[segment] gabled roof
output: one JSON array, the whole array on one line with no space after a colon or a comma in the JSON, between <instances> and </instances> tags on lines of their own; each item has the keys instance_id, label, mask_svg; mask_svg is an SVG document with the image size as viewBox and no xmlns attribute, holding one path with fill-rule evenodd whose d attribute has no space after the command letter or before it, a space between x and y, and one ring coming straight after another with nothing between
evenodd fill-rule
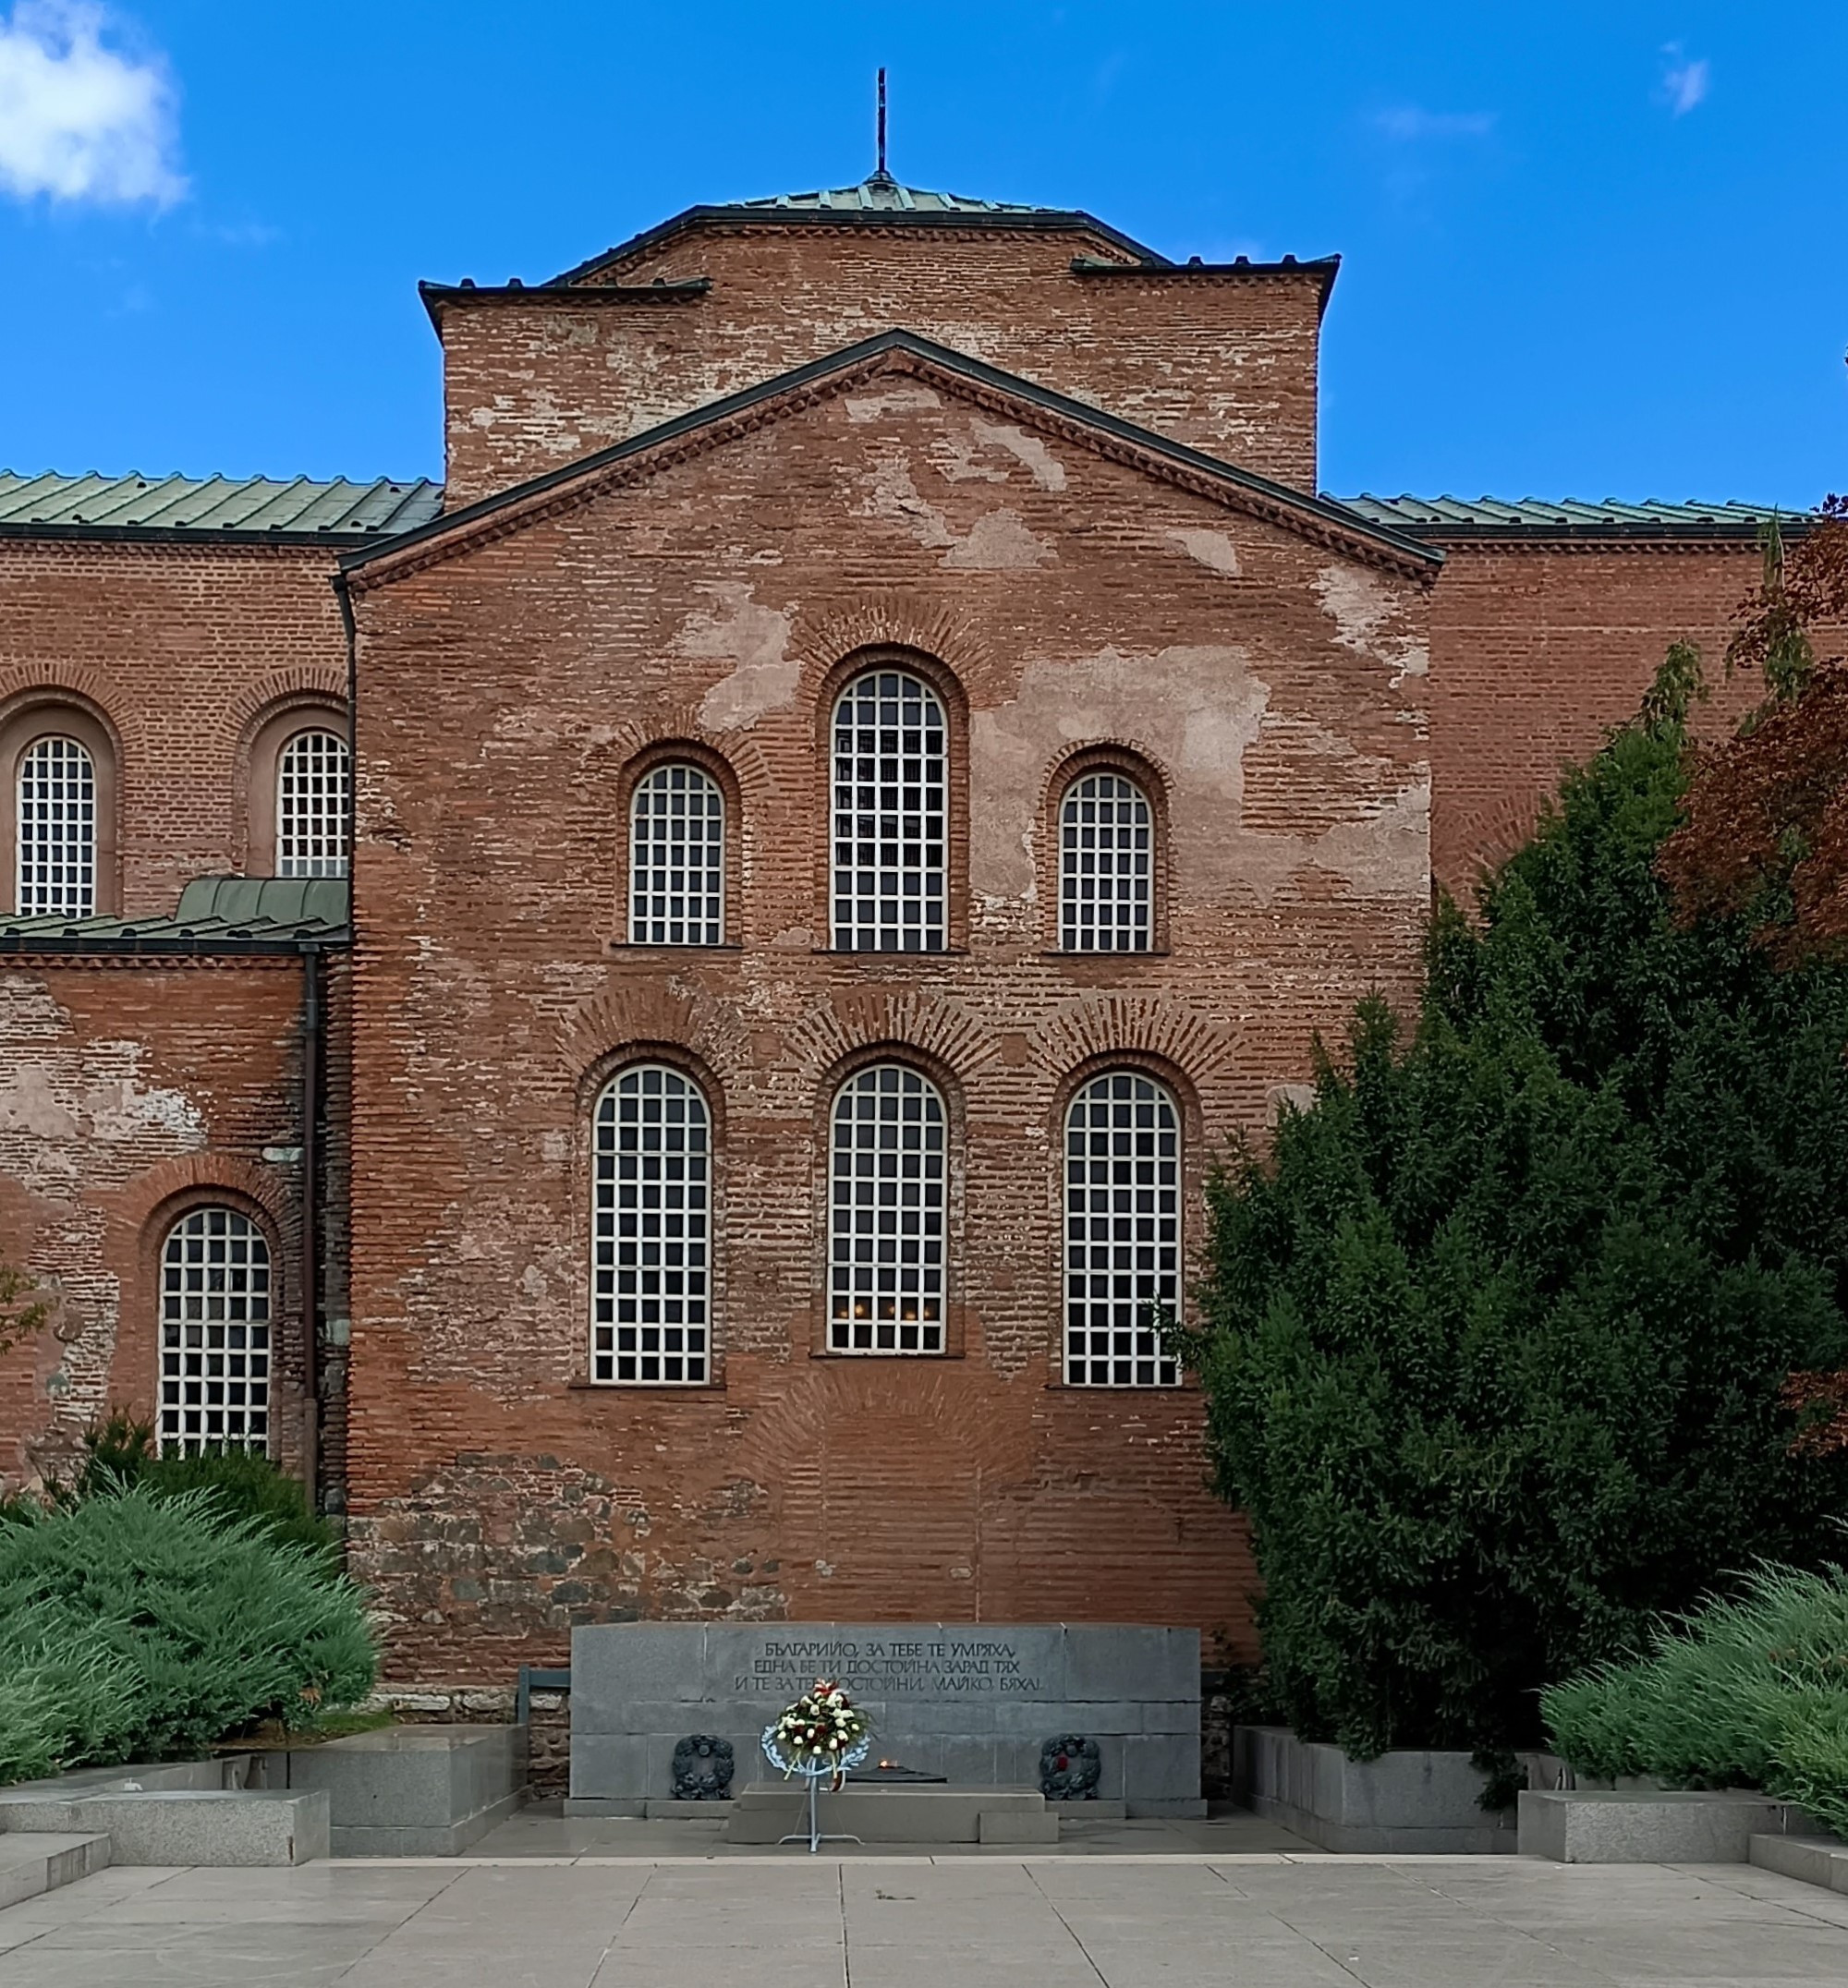
<instances>
[{"instance_id":1,"label":"gabled roof","mask_svg":"<svg viewBox=\"0 0 1848 1988\"><path fill-rule=\"evenodd\" d=\"M1355 513L1416 537L1432 539L1560 537L1641 539L1681 537L1755 539L1763 525L1774 516L1799 525L1806 515L1731 501L1713 503L1644 501L1640 503L1520 500L1394 497L1364 494L1339 501Z\"/></svg>"},{"instance_id":2,"label":"gabled roof","mask_svg":"<svg viewBox=\"0 0 1848 1988\"><path fill-rule=\"evenodd\" d=\"M0 952L147 954L292 953L310 946L344 944L349 937L348 885L346 879L205 877L186 884L173 915L129 919L104 915L75 920L60 915L0 919Z\"/></svg>"},{"instance_id":3,"label":"gabled roof","mask_svg":"<svg viewBox=\"0 0 1848 1988\"><path fill-rule=\"evenodd\" d=\"M205 537L235 542L310 543L379 537L424 524L441 509L442 488L423 479L407 482L249 479L41 474L32 476L0 470L0 535Z\"/></svg>"},{"instance_id":4,"label":"gabled roof","mask_svg":"<svg viewBox=\"0 0 1848 1988\"><path fill-rule=\"evenodd\" d=\"M699 441L717 446L736 431L760 427L781 403L791 411L880 371L900 370L936 380L951 390L1006 405L1015 417L1091 444L1099 453L1129 462L1273 523L1341 547L1352 555L1429 575L1441 564L1442 552L1325 498L1319 498L1238 467L1098 408L904 330L891 330L712 403L435 519L392 539L356 550L340 559L342 577L375 564L399 563L419 550L516 529L525 520L648 470L647 457L661 453L679 461Z\"/></svg>"},{"instance_id":5,"label":"gabled roof","mask_svg":"<svg viewBox=\"0 0 1848 1988\"><path fill-rule=\"evenodd\" d=\"M587 284L604 270L701 225L898 226L1050 230L1087 233L1105 242L1135 263L1168 267L1170 260L1087 212L981 200L905 186L881 173L853 187L691 207L551 279L552 286Z\"/></svg>"}]
</instances>

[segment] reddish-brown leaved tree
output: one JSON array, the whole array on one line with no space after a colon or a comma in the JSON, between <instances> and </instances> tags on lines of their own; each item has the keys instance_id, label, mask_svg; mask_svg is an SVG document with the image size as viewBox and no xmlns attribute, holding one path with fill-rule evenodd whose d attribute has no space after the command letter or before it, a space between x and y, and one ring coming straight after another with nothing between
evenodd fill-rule
<instances>
[{"instance_id":1,"label":"reddish-brown leaved tree","mask_svg":"<svg viewBox=\"0 0 1848 1988\"><path fill-rule=\"evenodd\" d=\"M1745 601L1726 658L1728 670L1756 670L1764 679L1767 696L1731 740L1697 751L1682 823L1663 846L1660 864L1683 918L1756 912L1761 918L1759 939L1785 964L1811 957L1848 955L1848 659L1818 651L1830 632L1848 628L1848 497L1830 496L1817 521L1787 548L1775 531L1769 535L1763 579Z\"/></svg>"}]
</instances>

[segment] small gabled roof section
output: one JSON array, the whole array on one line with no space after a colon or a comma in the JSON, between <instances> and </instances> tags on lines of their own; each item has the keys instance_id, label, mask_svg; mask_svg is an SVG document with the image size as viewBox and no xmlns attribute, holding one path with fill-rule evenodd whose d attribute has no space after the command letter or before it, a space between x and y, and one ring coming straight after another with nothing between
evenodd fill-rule
<instances>
[{"instance_id":1,"label":"small gabled roof section","mask_svg":"<svg viewBox=\"0 0 1848 1988\"><path fill-rule=\"evenodd\" d=\"M0 473L0 536L176 538L237 542L316 543L386 536L425 523L441 509L442 488L427 479L371 481L165 477Z\"/></svg>"},{"instance_id":2,"label":"small gabled roof section","mask_svg":"<svg viewBox=\"0 0 1848 1988\"><path fill-rule=\"evenodd\" d=\"M878 172L857 186L691 207L552 278L550 286L593 285L604 272L699 226L772 225L889 228L895 226L1049 230L1088 234L1134 264L1167 267L1168 259L1086 212L977 199L906 186Z\"/></svg>"},{"instance_id":3,"label":"small gabled roof section","mask_svg":"<svg viewBox=\"0 0 1848 1988\"><path fill-rule=\"evenodd\" d=\"M1432 498L1363 494L1340 500L1351 511L1416 537L1435 540L1472 539L1602 539L1642 541L1657 539L1756 539L1765 524L1775 517L1800 527L1808 514L1731 501L1716 503L1646 501L1627 503L1618 501L1462 499L1448 495Z\"/></svg>"},{"instance_id":4,"label":"small gabled roof section","mask_svg":"<svg viewBox=\"0 0 1848 1988\"><path fill-rule=\"evenodd\" d=\"M129 919L106 915L75 920L57 915L0 919L0 953L134 955L288 954L310 948L343 946L350 937L348 884L345 879L291 879L213 876L195 879L185 886L172 915Z\"/></svg>"},{"instance_id":5,"label":"small gabled roof section","mask_svg":"<svg viewBox=\"0 0 1848 1988\"><path fill-rule=\"evenodd\" d=\"M711 447L881 371L906 371L999 406L1046 431L1061 433L1256 516L1343 549L1357 557L1429 577L1443 563L1441 550L1336 503L1274 481L909 332L894 329L744 390L442 516L417 529L343 556L337 584L383 584L396 571L414 570L443 555L440 548L503 535L528 520L648 474L650 456L683 457L702 442ZM374 581L362 578L369 566L384 569Z\"/></svg>"}]
</instances>

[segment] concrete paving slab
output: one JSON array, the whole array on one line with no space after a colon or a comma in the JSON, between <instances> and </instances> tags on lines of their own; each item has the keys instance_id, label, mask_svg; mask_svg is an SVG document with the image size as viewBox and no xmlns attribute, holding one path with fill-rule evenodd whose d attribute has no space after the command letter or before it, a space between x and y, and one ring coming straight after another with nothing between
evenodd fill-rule
<instances>
[{"instance_id":1,"label":"concrete paving slab","mask_svg":"<svg viewBox=\"0 0 1848 1988\"><path fill-rule=\"evenodd\" d=\"M1067 1855L1041 1851L991 1858L964 1855L549 1861L357 1863L180 1873L124 1891L125 1873L107 1871L55 1894L70 1910L92 1886L99 1905L88 1918L41 1919L49 1898L0 1914L3 1988L117 1988L173 1982L201 1988L270 1981L317 1988L451 1988L479 1982L503 1988L668 1988L735 1979L762 1988L852 1982L852 1988L1004 1988L1069 1977L1109 1988L1635 1988L1647 1984L1778 1983L1780 1988L1838 1988L1848 1976L1848 1899L1756 1867L1596 1866L1435 1859Z\"/></svg>"}]
</instances>

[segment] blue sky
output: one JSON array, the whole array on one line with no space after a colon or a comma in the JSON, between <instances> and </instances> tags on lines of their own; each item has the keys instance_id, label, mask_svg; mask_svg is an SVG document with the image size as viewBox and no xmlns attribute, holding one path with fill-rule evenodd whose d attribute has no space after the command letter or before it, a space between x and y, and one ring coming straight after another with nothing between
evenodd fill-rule
<instances>
[{"instance_id":1,"label":"blue sky","mask_svg":"<svg viewBox=\"0 0 1848 1988\"><path fill-rule=\"evenodd\" d=\"M1173 4L704 6L146 0L118 8L0 0L0 463L18 470L439 475L438 350L413 288L418 277L539 280L690 203L852 182L871 168L873 69L891 67L894 172L915 185L1088 210L1172 255L1344 255L1324 345L1323 483L1333 491L1745 499L1804 505L1848 483L1848 5L1794 0L1779 8L1610 0L1599 6Z\"/></svg>"}]
</instances>

